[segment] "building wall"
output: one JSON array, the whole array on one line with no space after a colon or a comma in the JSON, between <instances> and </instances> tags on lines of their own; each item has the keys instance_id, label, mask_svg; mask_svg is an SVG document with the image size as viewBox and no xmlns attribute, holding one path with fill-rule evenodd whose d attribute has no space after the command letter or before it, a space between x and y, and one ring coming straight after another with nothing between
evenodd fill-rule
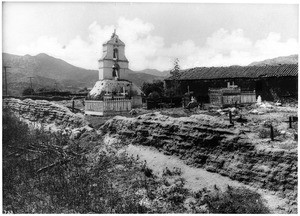
<instances>
[{"instance_id":1,"label":"building wall","mask_svg":"<svg viewBox=\"0 0 300 216\"><path fill-rule=\"evenodd\" d=\"M259 80L256 81L255 86L257 93L257 95L261 95L262 99L265 100L278 100L288 98L298 99L298 77L283 77L281 78L267 78Z\"/></svg>"},{"instance_id":2,"label":"building wall","mask_svg":"<svg viewBox=\"0 0 300 216\"><path fill-rule=\"evenodd\" d=\"M178 81L181 94L187 93L189 87L189 91L193 91L196 98L199 102L209 103L208 90L210 88L227 88L227 82L234 82L234 84L240 87L244 91L256 91L256 98L259 94L263 100L271 101L289 98L297 99L298 95L298 77L283 77L277 78L273 77L271 78L243 79L233 79L205 80L182 80ZM166 87L171 88L174 82L170 80L166 80Z\"/></svg>"},{"instance_id":3,"label":"building wall","mask_svg":"<svg viewBox=\"0 0 300 216\"><path fill-rule=\"evenodd\" d=\"M132 99L132 108L138 108L142 107L143 103L142 105L142 96L140 95L135 95L137 96L133 96Z\"/></svg>"},{"instance_id":4,"label":"building wall","mask_svg":"<svg viewBox=\"0 0 300 216\"><path fill-rule=\"evenodd\" d=\"M114 48L117 48L118 50L118 59L122 61L127 61L127 59L125 55L125 46L121 45L105 44L103 46L103 54L102 58L109 59L113 59L113 52Z\"/></svg>"},{"instance_id":5,"label":"building wall","mask_svg":"<svg viewBox=\"0 0 300 216\"><path fill-rule=\"evenodd\" d=\"M120 77L118 78L126 77L126 73L128 69L128 61L125 55L125 46L121 45L113 44L104 44L103 47L103 55L101 59L99 61L99 80L110 79L115 79L112 75L113 70L112 69L116 59L113 58L114 49L118 49L118 57L117 62L120 67L119 73Z\"/></svg>"},{"instance_id":6,"label":"building wall","mask_svg":"<svg viewBox=\"0 0 300 216\"><path fill-rule=\"evenodd\" d=\"M114 62L113 60L101 60L103 61L99 61L99 80L109 79L113 79L112 73L113 71L112 66L113 68ZM128 72L128 62L125 62L120 61L116 62L118 63L120 67L119 72L120 70L120 78L126 77Z\"/></svg>"}]
</instances>

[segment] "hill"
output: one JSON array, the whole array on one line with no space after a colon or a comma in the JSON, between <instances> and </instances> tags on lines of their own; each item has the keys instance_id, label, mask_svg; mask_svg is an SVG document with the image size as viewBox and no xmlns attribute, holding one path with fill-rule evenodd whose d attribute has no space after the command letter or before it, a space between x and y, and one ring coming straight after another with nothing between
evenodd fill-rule
<instances>
[{"instance_id":1,"label":"hill","mask_svg":"<svg viewBox=\"0 0 300 216\"><path fill-rule=\"evenodd\" d=\"M268 59L261 61L256 62L252 62L249 66L260 66L271 65L288 64L297 64L298 62L298 56L296 53L295 55L285 56L278 57L276 58Z\"/></svg>"},{"instance_id":2,"label":"hill","mask_svg":"<svg viewBox=\"0 0 300 216\"><path fill-rule=\"evenodd\" d=\"M98 70L89 70L74 66L62 60L43 53L33 56L29 55L21 56L4 53L2 54L3 60L3 65L8 66L7 70L8 88L10 95L20 95L24 88L28 87L30 83L29 77L33 77L32 81L34 89L45 87L55 87L64 90L76 91L85 87L91 88L98 79ZM158 76L140 72L138 71L129 71L128 75L125 78L133 82L138 86L141 86L143 82L151 82L156 79L163 79L163 76Z\"/></svg>"},{"instance_id":3,"label":"hill","mask_svg":"<svg viewBox=\"0 0 300 216\"><path fill-rule=\"evenodd\" d=\"M170 71L168 70L164 71L160 71L155 69L145 69L141 71L137 71L140 73L148 74L162 77L166 77L170 76Z\"/></svg>"}]
</instances>

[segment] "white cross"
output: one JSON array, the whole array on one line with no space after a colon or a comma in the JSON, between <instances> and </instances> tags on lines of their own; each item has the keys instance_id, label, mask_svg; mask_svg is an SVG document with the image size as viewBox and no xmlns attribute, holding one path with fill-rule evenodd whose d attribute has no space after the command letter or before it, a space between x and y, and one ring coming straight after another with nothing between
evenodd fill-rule
<instances>
[{"instance_id":1,"label":"white cross","mask_svg":"<svg viewBox=\"0 0 300 216\"><path fill-rule=\"evenodd\" d=\"M120 94L124 96L128 95L127 91L126 93L125 91L125 87L123 87L123 93Z\"/></svg>"}]
</instances>

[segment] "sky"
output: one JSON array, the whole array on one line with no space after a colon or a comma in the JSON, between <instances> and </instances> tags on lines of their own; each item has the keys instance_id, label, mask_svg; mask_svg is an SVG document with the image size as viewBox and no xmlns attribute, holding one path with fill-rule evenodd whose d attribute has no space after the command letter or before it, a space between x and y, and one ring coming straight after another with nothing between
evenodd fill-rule
<instances>
[{"instance_id":1,"label":"sky","mask_svg":"<svg viewBox=\"0 0 300 216\"><path fill-rule=\"evenodd\" d=\"M68 3L50 2L46 3L32 2L4 2L2 6L2 28L3 52L18 55L36 55L40 53L44 53L63 60L76 66L88 69L98 69L98 60L102 55L102 44L109 39L115 28L118 36L126 44L125 53L129 62L129 68L133 70L153 69L168 70L172 68L174 60L178 58L181 69L204 66L216 66L247 65L254 61L295 54L299 52L298 38L299 16L299 5L293 4L252 4L166 3L103 3L98 2L86 3Z\"/></svg>"}]
</instances>

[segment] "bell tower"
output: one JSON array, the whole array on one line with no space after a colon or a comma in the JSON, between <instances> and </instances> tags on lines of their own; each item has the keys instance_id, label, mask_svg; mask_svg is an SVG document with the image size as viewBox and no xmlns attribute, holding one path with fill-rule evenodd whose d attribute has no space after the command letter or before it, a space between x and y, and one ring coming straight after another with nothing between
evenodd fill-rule
<instances>
[{"instance_id":1,"label":"bell tower","mask_svg":"<svg viewBox=\"0 0 300 216\"><path fill-rule=\"evenodd\" d=\"M99 80L118 80L125 75L128 69L128 64L129 62L125 56L125 44L121 41L116 33L116 29L110 39L110 40L103 44L103 53L102 58L98 60L99 64Z\"/></svg>"}]
</instances>

